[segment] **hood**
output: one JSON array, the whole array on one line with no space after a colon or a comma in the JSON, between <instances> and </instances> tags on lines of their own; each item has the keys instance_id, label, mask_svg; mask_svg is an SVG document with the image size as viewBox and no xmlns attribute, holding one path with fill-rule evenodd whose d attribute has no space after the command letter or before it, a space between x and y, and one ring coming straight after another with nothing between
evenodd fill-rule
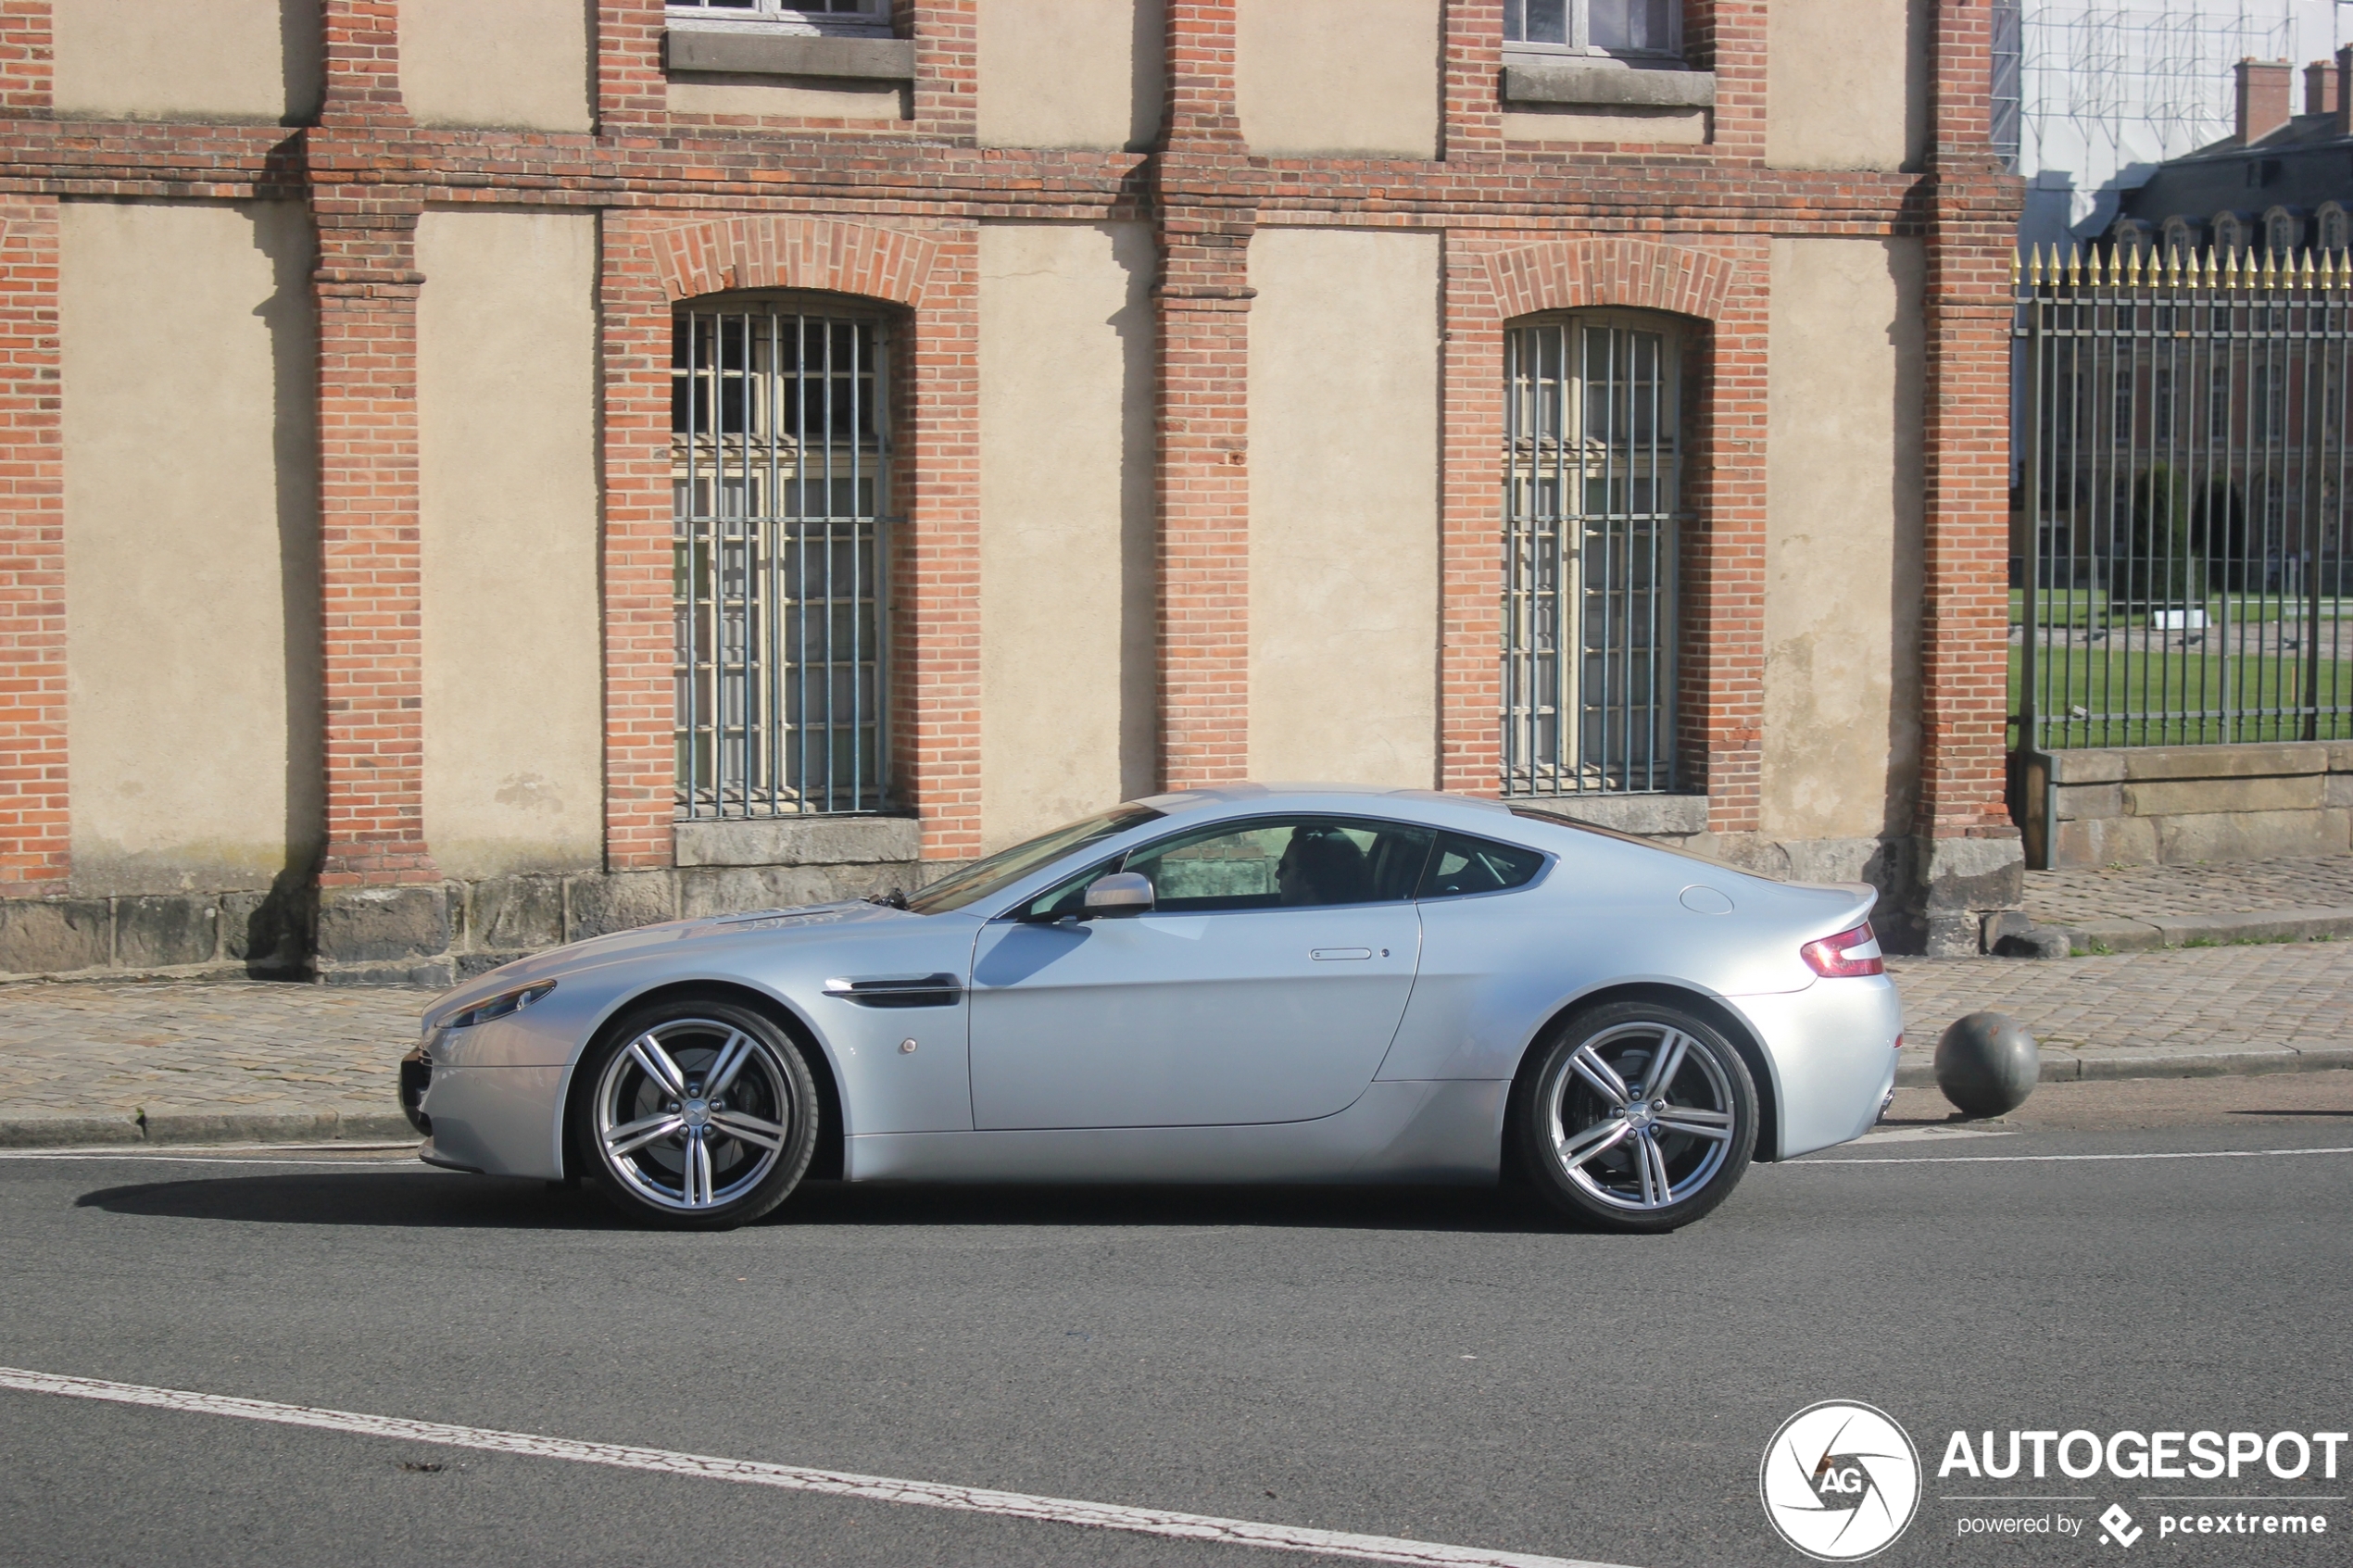
<instances>
[{"instance_id":1,"label":"hood","mask_svg":"<svg viewBox=\"0 0 2353 1568\"><path fill-rule=\"evenodd\" d=\"M438 997L426 1010L427 1025L439 1017L535 980L576 972L681 942L761 932L785 932L798 929L826 930L849 924L927 918L887 906L860 900L787 909L774 909L669 922L581 940L521 959L472 979Z\"/></svg>"}]
</instances>

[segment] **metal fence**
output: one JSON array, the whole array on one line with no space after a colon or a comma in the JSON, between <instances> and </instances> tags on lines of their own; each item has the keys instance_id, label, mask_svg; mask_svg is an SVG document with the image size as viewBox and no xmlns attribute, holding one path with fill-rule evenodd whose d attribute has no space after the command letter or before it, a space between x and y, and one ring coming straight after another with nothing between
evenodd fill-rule
<instances>
[{"instance_id":1,"label":"metal fence","mask_svg":"<svg viewBox=\"0 0 2353 1568\"><path fill-rule=\"evenodd\" d=\"M1504 449L1505 579L1504 600L1502 792L1513 797L1669 791L1675 787L1673 667L1680 418L1674 339L1662 330L1623 319L1594 316L1515 327L1506 333L1507 410Z\"/></svg>"},{"instance_id":2,"label":"metal fence","mask_svg":"<svg viewBox=\"0 0 2353 1568\"><path fill-rule=\"evenodd\" d=\"M2032 256L2022 270L2016 330L2023 383L2020 538L2014 540L2010 695L2013 745L2029 750L2335 738L2353 734L2353 640L2345 633L2353 590L2341 525L2348 469L2345 395L2353 328L2353 277L2343 256L2165 256L2100 251L2087 258Z\"/></svg>"},{"instance_id":3,"label":"metal fence","mask_svg":"<svg viewBox=\"0 0 2353 1568\"><path fill-rule=\"evenodd\" d=\"M673 445L678 812L684 818L741 818L878 810L883 806L887 751L883 521L887 502L887 333L879 320L812 314L788 303L755 302L678 313L673 343Z\"/></svg>"}]
</instances>

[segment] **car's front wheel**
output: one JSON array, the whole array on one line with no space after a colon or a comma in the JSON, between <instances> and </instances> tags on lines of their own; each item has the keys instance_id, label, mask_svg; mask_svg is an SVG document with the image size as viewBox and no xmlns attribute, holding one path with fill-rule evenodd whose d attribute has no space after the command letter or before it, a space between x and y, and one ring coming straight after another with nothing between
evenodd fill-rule
<instances>
[{"instance_id":1,"label":"car's front wheel","mask_svg":"<svg viewBox=\"0 0 2353 1568\"><path fill-rule=\"evenodd\" d=\"M1752 1160L1757 1123L1755 1087L1736 1050L1714 1025L1689 1010L1661 1002L1612 1003L1572 1017L1541 1050L1535 1073L1516 1101L1515 1129L1525 1167L1544 1197L1566 1213L1610 1229L1632 1232L1669 1231L1706 1214L1728 1196Z\"/></svg>"},{"instance_id":2,"label":"car's front wheel","mask_svg":"<svg viewBox=\"0 0 2353 1568\"><path fill-rule=\"evenodd\" d=\"M583 1059L577 1079L586 1090L574 1100L574 1146L610 1199L632 1217L681 1228L727 1228L754 1219L780 1204L799 1182L816 1146L818 1102L808 1067L795 1045L770 1019L733 1002L686 998L643 1008L616 1022Z\"/></svg>"}]
</instances>

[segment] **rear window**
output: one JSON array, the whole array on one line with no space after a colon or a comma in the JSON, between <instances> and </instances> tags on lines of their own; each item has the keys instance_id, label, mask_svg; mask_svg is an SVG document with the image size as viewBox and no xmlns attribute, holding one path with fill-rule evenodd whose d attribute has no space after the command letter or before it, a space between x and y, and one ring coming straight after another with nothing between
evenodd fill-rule
<instances>
[{"instance_id":1,"label":"rear window","mask_svg":"<svg viewBox=\"0 0 2353 1568\"><path fill-rule=\"evenodd\" d=\"M1503 891L1525 885L1535 880L1546 862L1542 852L1449 832L1441 835L1425 871L1417 897L1427 899Z\"/></svg>"}]
</instances>

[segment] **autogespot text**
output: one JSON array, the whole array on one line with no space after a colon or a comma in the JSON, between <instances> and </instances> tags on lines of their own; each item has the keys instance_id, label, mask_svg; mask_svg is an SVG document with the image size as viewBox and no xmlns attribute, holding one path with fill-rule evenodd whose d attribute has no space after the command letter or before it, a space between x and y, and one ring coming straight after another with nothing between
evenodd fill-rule
<instances>
[{"instance_id":1,"label":"autogespot text","mask_svg":"<svg viewBox=\"0 0 2353 1568\"><path fill-rule=\"evenodd\" d=\"M1976 1446L1967 1431L1953 1431L1937 1474L1940 1479L1957 1475L1992 1479L2017 1477L2028 1463L2032 1477L2045 1478L2054 1463L2058 1474L2080 1481L2104 1474L2125 1480L2235 1479L2265 1473L2274 1479L2337 1478L2340 1450L2349 1438L2346 1432L2277 1433L2196 1431L2120 1431L2105 1436L2080 1429L2062 1434L2056 1431L2008 1431L2006 1445L1997 1444L1997 1434L1986 1430Z\"/></svg>"}]
</instances>

